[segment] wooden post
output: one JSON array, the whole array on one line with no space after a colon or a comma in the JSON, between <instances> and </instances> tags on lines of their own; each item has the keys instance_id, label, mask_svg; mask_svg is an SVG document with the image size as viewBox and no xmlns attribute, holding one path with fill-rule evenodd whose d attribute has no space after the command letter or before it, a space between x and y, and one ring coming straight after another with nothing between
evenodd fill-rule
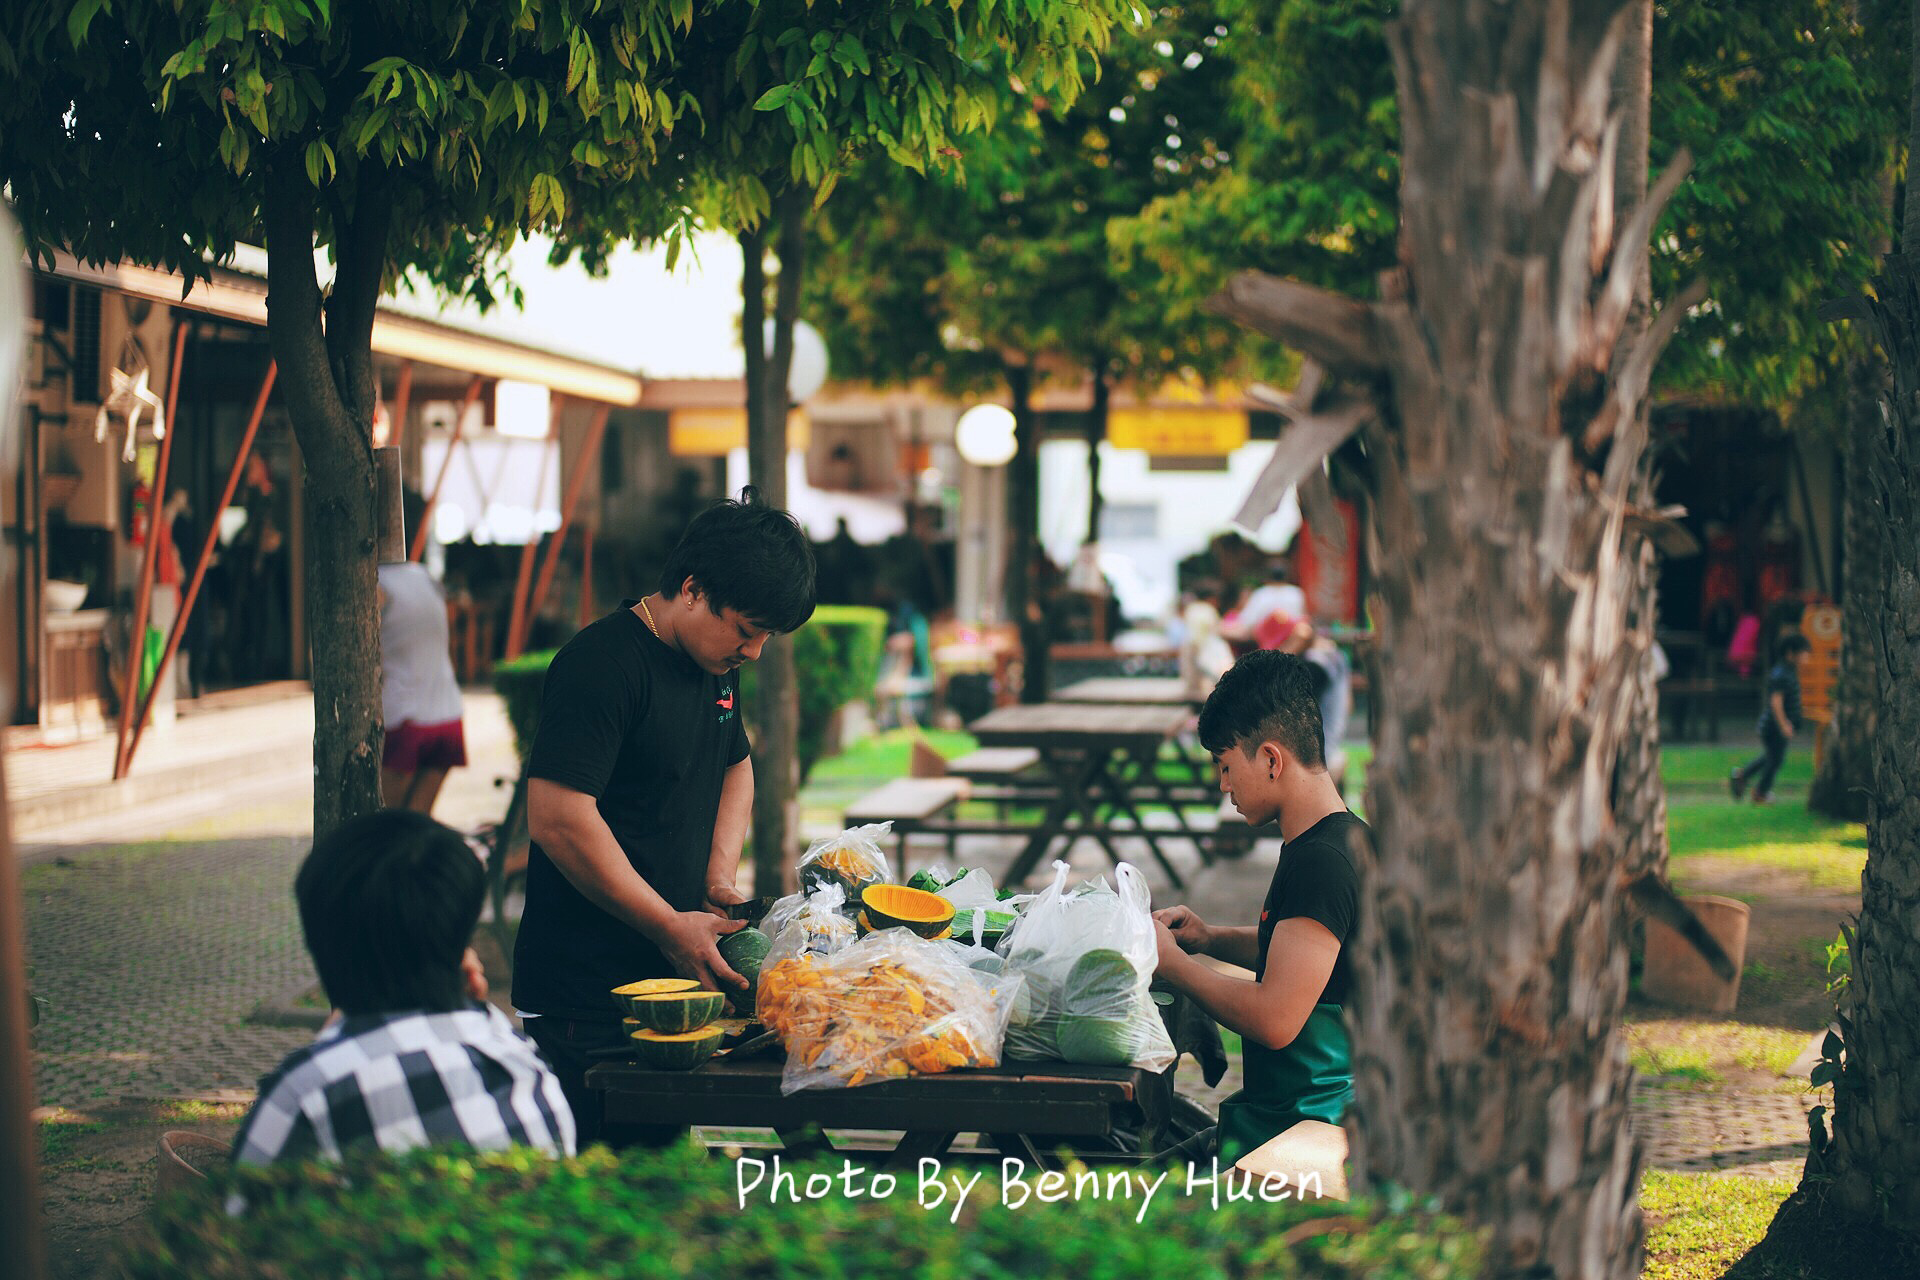
<instances>
[{"instance_id":1,"label":"wooden post","mask_svg":"<svg viewBox=\"0 0 1920 1280\"><path fill-rule=\"evenodd\" d=\"M455 420L452 436L431 490L427 495L419 526L415 531L408 558L412 561L419 561L423 554L428 531L432 522L432 517L454 455L463 437L464 425L468 413L477 400L483 379L476 374L470 382Z\"/></svg>"},{"instance_id":2,"label":"wooden post","mask_svg":"<svg viewBox=\"0 0 1920 1280\"><path fill-rule=\"evenodd\" d=\"M398 450L404 435L405 420L410 407L410 399L413 377L413 361L407 360L402 362L397 375L394 403L389 407L389 427L386 447Z\"/></svg>"},{"instance_id":3,"label":"wooden post","mask_svg":"<svg viewBox=\"0 0 1920 1280\"><path fill-rule=\"evenodd\" d=\"M505 655L509 660L521 656L531 627L527 609L534 564L542 539L536 528L523 545L515 586L505 645ZM542 442L541 459L534 492L536 507L543 490L549 464L559 447L559 426L565 401L563 396L555 394L550 407L549 448L547 440Z\"/></svg>"},{"instance_id":4,"label":"wooden post","mask_svg":"<svg viewBox=\"0 0 1920 1280\"><path fill-rule=\"evenodd\" d=\"M603 403L598 406L588 428L582 451L577 459L563 500L560 525L548 546L526 613L527 622L540 611L550 588L561 550L588 472L597 460L612 406Z\"/></svg>"},{"instance_id":5,"label":"wooden post","mask_svg":"<svg viewBox=\"0 0 1920 1280\"><path fill-rule=\"evenodd\" d=\"M390 446L374 450L376 486L376 527L378 531L377 558L381 564L404 563L408 558L408 546L405 533L400 449Z\"/></svg>"},{"instance_id":6,"label":"wooden post","mask_svg":"<svg viewBox=\"0 0 1920 1280\"><path fill-rule=\"evenodd\" d=\"M134 618L129 649L127 673L122 690L113 780L125 778L130 764L129 742L135 703L140 697L139 679L143 663L152 590L155 582L171 452L177 433L175 418L187 323L179 320L174 329L164 423L149 501L148 524L140 574L134 600ZM154 686L159 685L159 674L156 670Z\"/></svg>"},{"instance_id":7,"label":"wooden post","mask_svg":"<svg viewBox=\"0 0 1920 1280\"><path fill-rule=\"evenodd\" d=\"M200 555L181 601L152 683L139 707L125 755L125 770L130 769L151 710L154 694L168 671L182 639L206 572L218 544L220 515L233 500L253 447L277 374L277 363L270 361L219 502L210 513ZM116 771L116 777L125 776L124 771Z\"/></svg>"},{"instance_id":8,"label":"wooden post","mask_svg":"<svg viewBox=\"0 0 1920 1280\"><path fill-rule=\"evenodd\" d=\"M583 522L580 528L582 544L582 579L579 603L578 625L582 630L594 620L592 573L592 560L595 532L592 523Z\"/></svg>"}]
</instances>

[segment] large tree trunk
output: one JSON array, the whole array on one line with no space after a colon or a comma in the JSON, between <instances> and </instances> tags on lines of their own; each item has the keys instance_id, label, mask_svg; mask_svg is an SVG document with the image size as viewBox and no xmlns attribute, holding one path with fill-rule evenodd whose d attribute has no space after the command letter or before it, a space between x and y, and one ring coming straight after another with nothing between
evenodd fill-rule
<instances>
[{"instance_id":1,"label":"large tree trunk","mask_svg":"<svg viewBox=\"0 0 1920 1280\"><path fill-rule=\"evenodd\" d=\"M1643 402L1653 359L1683 304L1619 352L1647 240L1646 215L1612 229L1611 174L1604 145L1609 77L1627 6L1480 5L1469 0L1409 0L1391 34L1403 109L1402 281L1374 313L1391 397L1369 441L1377 469L1375 608L1381 639L1375 758L1367 784L1375 834L1356 941L1354 1158L1361 1180L1430 1194L1490 1232L1492 1272L1600 1280L1638 1275L1644 1228L1636 1201L1639 1159L1627 1129L1630 1075L1620 1024L1628 987L1623 849L1609 786L1630 721L1640 654L1630 633L1642 563L1622 532L1646 448Z\"/></svg>"},{"instance_id":2,"label":"large tree trunk","mask_svg":"<svg viewBox=\"0 0 1920 1280\"><path fill-rule=\"evenodd\" d=\"M1863 433L1860 474L1883 514L1883 544L1872 568L1872 616L1866 629L1878 681L1879 730L1874 739L1874 788L1867 821L1868 853L1862 884L1862 905L1851 948L1851 975L1839 1010L1845 1058L1835 1083L1831 1141L1809 1160L1809 1171L1827 1174L1827 1205L1844 1223L1881 1225L1915 1241L1920 1221L1920 1149L1920 780L1912 766L1920 751L1920 565L1914 549L1920 546L1920 252L1920 201L1908 197L1901 253L1886 256L1867 309L1871 326L1892 367L1892 393L1884 400L1878 429ZM1920 143L1920 27L1916 21L1914 140Z\"/></svg>"},{"instance_id":3,"label":"large tree trunk","mask_svg":"<svg viewBox=\"0 0 1920 1280\"><path fill-rule=\"evenodd\" d=\"M1024 663L1019 700L1031 704L1045 701L1048 687L1049 631L1046 613L1049 602L1036 591L1036 562L1041 552L1038 542L1038 423L1031 404L1033 368L1025 363L1008 363L1005 371L1016 429L1016 451L1008 470L1008 514L1012 535L1008 549L1007 600L1009 613L1018 628Z\"/></svg>"},{"instance_id":4,"label":"large tree trunk","mask_svg":"<svg viewBox=\"0 0 1920 1280\"><path fill-rule=\"evenodd\" d=\"M784 509L787 503L788 384L805 258L805 219L812 195L804 187L788 186L776 200L778 273L775 291L773 350L764 348L764 229L741 235L744 258L742 319L748 423L749 479L767 503ZM789 857L798 829L798 697L791 639L782 637L768 643L759 661L757 724L760 738L754 744L755 792L752 834L756 895L784 893L789 875Z\"/></svg>"},{"instance_id":5,"label":"large tree trunk","mask_svg":"<svg viewBox=\"0 0 1920 1280\"><path fill-rule=\"evenodd\" d=\"M1808 797L1811 812L1850 821L1865 821L1871 788L1878 714L1878 682L1869 633L1876 620L1883 539L1882 517L1869 473L1868 457L1874 433L1881 429L1880 415L1885 383L1885 366L1864 351L1847 359L1841 449L1843 487L1841 568L1837 588L1842 616L1840 663L1832 699L1832 717L1822 738L1822 749ZM1875 248L1882 257L1889 251L1894 207L1894 174L1890 167L1882 174L1879 197L1888 233Z\"/></svg>"},{"instance_id":6,"label":"large tree trunk","mask_svg":"<svg viewBox=\"0 0 1920 1280\"><path fill-rule=\"evenodd\" d=\"M1652 542L1642 539L1628 549L1636 571L1627 623L1637 655L1630 675L1630 698L1615 775L1615 816L1621 835L1625 873L1629 880L1650 872L1664 877L1668 859L1667 818L1664 784L1660 775L1659 700L1652 647L1658 620L1658 562ZM1622 117L1614 180L1614 226L1626 224L1647 196L1653 0L1632 0L1615 81ZM1642 324L1651 304L1650 262L1644 262L1635 282L1631 324ZM1643 459L1633 490L1634 503L1651 507L1653 491L1650 459ZM1648 404L1641 402L1636 433L1647 433Z\"/></svg>"},{"instance_id":7,"label":"large tree trunk","mask_svg":"<svg viewBox=\"0 0 1920 1280\"><path fill-rule=\"evenodd\" d=\"M306 607L315 708L313 825L316 839L348 819L380 808L379 777L382 737L380 662L368 658L380 652L376 559L375 472L371 436L374 396L370 334L387 255L392 206L370 178L336 239L337 275L324 301L314 273L313 257L315 193L295 158L276 160L268 175L265 211L269 259L269 333L280 385L304 463Z\"/></svg>"}]
</instances>

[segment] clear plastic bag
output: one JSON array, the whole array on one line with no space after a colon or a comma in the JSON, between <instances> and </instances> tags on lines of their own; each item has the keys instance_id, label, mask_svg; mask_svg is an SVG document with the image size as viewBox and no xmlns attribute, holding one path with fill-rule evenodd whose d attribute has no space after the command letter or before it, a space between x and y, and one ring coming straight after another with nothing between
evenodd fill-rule
<instances>
[{"instance_id":1,"label":"clear plastic bag","mask_svg":"<svg viewBox=\"0 0 1920 1280\"><path fill-rule=\"evenodd\" d=\"M1018 977L971 970L950 944L920 939L904 929L879 930L831 956L800 955L763 970L757 999L761 1020L781 1037L788 1055L781 1086L784 1095L806 1088L841 1087L1000 1063L1008 1019L1023 983Z\"/></svg>"},{"instance_id":2,"label":"clear plastic bag","mask_svg":"<svg viewBox=\"0 0 1920 1280\"><path fill-rule=\"evenodd\" d=\"M797 864L801 892L810 892L824 884L837 883L843 889L848 903L857 904L864 889L872 885L894 882L891 866L879 842L891 833L891 821L846 829L835 836L822 838L812 842Z\"/></svg>"},{"instance_id":3,"label":"clear plastic bag","mask_svg":"<svg viewBox=\"0 0 1920 1280\"><path fill-rule=\"evenodd\" d=\"M762 967L763 971L780 961L802 955L831 955L852 944L858 935L855 921L845 912L846 892L838 882L827 882L809 893L788 895L774 902L762 924L762 929L772 941Z\"/></svg>"},{"instance_id":4,"label":"clear plastic bag","mask_svg":"<svg viewBox=\"0 0 1920 1280\"><path fill-rule=\"evenodd\" d=\"M1123 864L1116 870L1117 892L1102 877L1067 890L1068 864L1055 861L1055 880L1027 905L999 946L1007 974L1026 978L1006 1036L1007 1056L1026 1059L1053 1059L1097 1065L1130 1065L1158 1073L1172 1065L1177 1056L1148 989L1158 962L1148 887L1137 869Z\"/></svg>"}]
</instances>

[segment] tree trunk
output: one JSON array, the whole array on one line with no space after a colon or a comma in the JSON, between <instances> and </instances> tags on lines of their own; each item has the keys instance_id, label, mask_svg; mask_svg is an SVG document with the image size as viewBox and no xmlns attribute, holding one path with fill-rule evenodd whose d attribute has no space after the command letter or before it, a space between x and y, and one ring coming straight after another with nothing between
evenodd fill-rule
<instances>
[{"instance_id":1,"label":"tree trunk","mask_svg":"<svg viewBox=\"0 0 1920 1280\"><path fill-rule=\"evenodd\" d=\"M1809 811L1846 821L1865 821L1874 768L1874 745L1878 716L1878 685L1870 635L1876 619L1883 537L1882 520L1869 472L1868 457L1874 433L1881 429L1880 414L1885 382L1884 366L1864 351L1847 358L1841 453L1843 485L1841 568L1837 588L1842 616L1840 663L1832 698L1832 717L1822 738L1822 749L1808 797ZM1881 175L1879 198L1887 230L1875 250L1883 257L1889 250L1894 208L1894 174L1890 166Z\"/></svg>"},{"instance_id":2,"label":"tree trunk","mask_svg":"<svg viewBox=\"0 0 1920 1280\"><path fill-rule=\"evenodd\" d=\"M1851 947L1851 976L1841 1000L1840 1025L1846 1053L1835 1083L1831 1141L1809 1160L1809 1171L1825 1170L1828 1206L1847 1224L1878 1224L1915 1242L1920 1208L1920 986L1920 781L1912 771L1920 741L1920 572L1913 549L1920 546L1920 253L1920 200L1908 199L1901 253L1886 256L1867 306L1870 324L1891 365L1893 387L1875 429L1862 433L1860 475L1882 513L1883 543L1870 569L1872 617L1862 636L1870 643L1878 685L1879 731L1874 738L1874 787L1867 820L1868 854L1862 884L1862 905ZM1915 25L1914 141L1920 142L1920 29Z\"/></svg>"},{"instance_id":3,"label":"tree trunk","mask_svg":"<svg viewBox=\"0 0 1920 1280\"><path fill-rule=\"evenodd\" d=\"M1630 698L1615 775L1615 819L1620 830L1626 877L1630 880L1652 871L1664 878L1668 860L1667 815L1663 780L1660 775L1659 700L1653 652L1658 606L1658 561L1652 542L1643 539L1628 548L1636 570L1627 625L1637 653L1630 679ZM1615 81L1622 119L1614 176L1614 226L1624 226L1647 196L1653 0L1632 0ZM1644 262L1635 282L1631 324L1642 325L1651 304L1650 262ZM1650 459L1643 458L1632 496L1637 505L1652 506L1653 488ZM1641 403L1636 433L1646 434L1648 405Z\"/></svg>"},{"instance_id":4,"label":"tree trunk","mask_svg":"<svg viewBox=\"0 0 1920 1280\"><path fill-rule=\"evenodd\" d=\"M1870 479L1865 454L1871 447L1871 435L1879 429L1880 396L1875 385L1877 370L1871 360L1860 356L1848 361L1841 459L1843 482L1841 575L1839 585L1842 618L1840 662L1832 698L1831 719L1822 737L1822 749L1808 797L1809 811L1844 821L1863 822L1867 819L1874 768L1879 692L1871 635L1878 609L1879 563L1884 550L1882 518Z\"/></svg>"},{"instance_id":5,"label":"tree trunk","mask_svg":"<svg viewBox=\"0 0 1920 1280\"><path fill-rule=\"evenodd\" d=\"M1098 544L1104 503L1101 485L1101 469L1100 446L1106 437L1109 413L1110 387L1103 361L1096 361L1093 369L1092 400L1085 428L1088 453L1089 511L1085 543Z\"/></svg>"},{"instance_id":6,"label":"tree trunk","mask_svg":"<svg viewBox=\"0 0 1920 1280\"><path fill-rule=\"evenodd\" d=\"M269 257L269 334L281 389L304 463L306 607L315 708L313 826L318 839L349 818L378 810L382 735L380 662L368 658L380 652L376 562L375 474L371 434L373 403L371 329L387 255L392 207L370 180L336 239L338 267L331 295L323 302L313 267L315 193L296 159L276 161L269 171L264 205Z\"/></svg>"},{"instance_id":7,"label":"tree trunk","mask_svg":"<svg viewBox=\"0 0 1920 1280\"><path fill-rule=\"evenodd\" d=\"M1026 703L1045 702L1048 684L1049 635L1046 614L1049 602L1036 589L1037 560L1041 553L1038 543L1038 423L1031 406L1032 366L1009 363L1005 368L1016 432L1016 451L1009 468L1008 516L1012 528L1007 576L1008 609L1020 635L1024 663L1019 700Z\"/></svg>"},{"instance_id":8,"label":"tree trunk","mask_svg":"<svg viewBox=\"0 0 1920 1280\"><path fill-rule=\"evenodd\" d=\"M773 350L767 354L764 344L764 228L743 234L743 346L746 352L749 479L767 503L784 509L787 503L788 383L805 258L805 218L812 194L803 187L788 186L775 201L779 269L775 292ZM752 833L756 895L776 895L785 892L798 825L798 696L791 638L781 637L768 643L759 661L757 721L760 739L754 743L755 793Z\"/></svg>"},{"instance_id":9,"label":"tree trunk","mask_svg":"<svg viewBox=\"0 0 1920 1280\"><path fill-rule=\"evenodd\" d=\"M1482 5L1465 0L1408 0L1391 32L1403 119L1400 279L1373 313L1391 395L1368 439L1376 469L1374 611L1380 632L1377 752L1367 783L1376 847L1364 855L1353 1018L1357 1095L1352 1144L1360 1181L1437 1195L1446 1207L1491 1230L1490 1273L1602 1280L1638 1276L1644 1229L1636 1198L1640 1162L1628 1131L1630 1073L1620 1025L1628 987L1622 840L1608 787L1632 718L1640 557L1621 532L1646 445L1643 403L1653 360L1683 301L1644 335L1625 322L1648 236L1641 220L1611 228L1611 170L1600 162L1614 44L1629 6Z\"/></svg>"}]
</instances>

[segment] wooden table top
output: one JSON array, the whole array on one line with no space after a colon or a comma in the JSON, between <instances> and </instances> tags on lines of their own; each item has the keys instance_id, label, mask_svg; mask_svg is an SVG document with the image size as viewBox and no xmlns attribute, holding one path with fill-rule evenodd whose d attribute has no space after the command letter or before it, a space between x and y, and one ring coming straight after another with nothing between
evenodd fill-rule
<instances>
[{"instance_id":1,"label":"wooden table top","mask_svg":"<svg viewBox=\"0 0 1920 1280\"><path fill-rule=\"evenodd\" d=\"M1132 705L1050 702L1038 704L1016 704L996 709L968 725L968 731L981 745L1086 746L1145 746L1171 737L1185 725L1189 712L1186 706L1160 703Z\"/></svg>"},{"instance_id":2,"label":"wooden table top","mask_svg":"<svg viewBox=\"0 0 1920 1280\"><path fill-rule=\"evenodd\" d=\"M1057 702L1130 705L1145 704L1187 704L1193 701L1188 694L1185 680L1178 677L1097 677L1081 680L1053 692L1052 699Z\"/></svg>"},{"instance_id":3,"label":"wooden table top","mask_svg":"<svg viewBox=\"0 0 1920 1280\"><path fill-rule=\"evenodd\" d=\"M1157 1077L1136 1068L1115 1068L1053 1062L1025 1062L869 1083L853 1088L808 1088L783 1096L780 1086L784 1064L779 1058L758 1057L738 1062L715 1057L692 1071L660 1071L625 1062L599 1063L586 1072L586 1086L605 1093L609 1119L641 1122L668 1113L689 1124L785 1128L811 1123L832 1127L910 1131L929 1130L1096 1135L1110 1132L1116 1108L1130 1107L1156 1088L1166 1091L1170 1077Z\"/></svg>"}]
</instances>

